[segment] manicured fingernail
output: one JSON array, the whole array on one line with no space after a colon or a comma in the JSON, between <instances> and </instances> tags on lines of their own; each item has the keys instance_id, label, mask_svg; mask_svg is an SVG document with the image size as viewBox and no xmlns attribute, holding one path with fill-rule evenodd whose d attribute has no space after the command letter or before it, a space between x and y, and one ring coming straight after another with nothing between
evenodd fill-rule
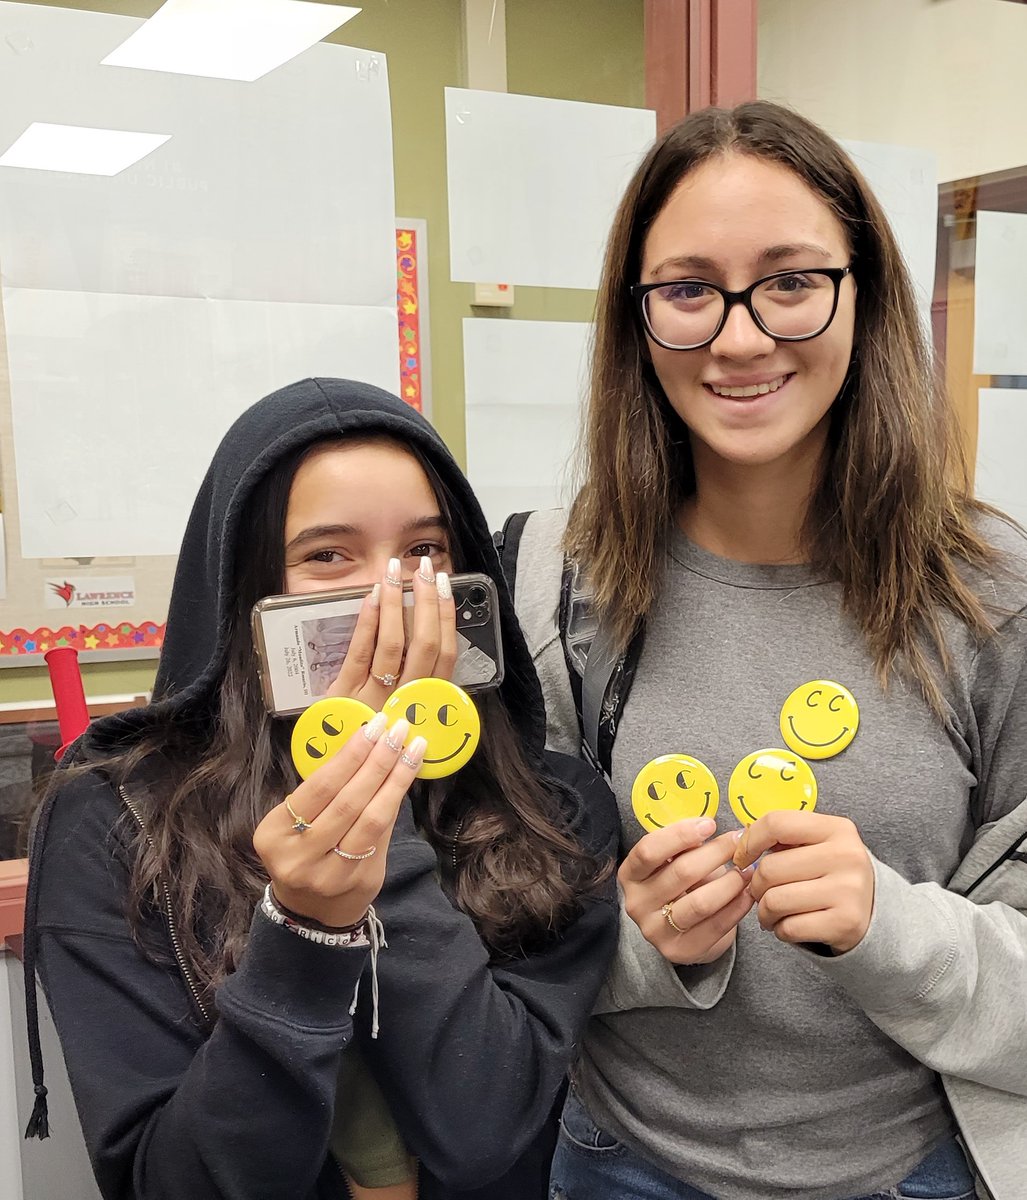
<instances>
[{"instance_id":1,"label":"manicured fingernail","mask_svg":"<svg viewBox=\"0 0 1027 1200\"><path fill-rule=\"evenodd\" d=\"M429 556L422 556L420 560L419 573L421 579L426 583L432 583L436 581L434 565Z\"/></svg>"},{"instance_id":2,"label":"manicured fingernail","mask_svg":"<svg viewBox=\"0 0 1027 1200\"><path fill-rule=\"evenodd\" d=\"M365 738L372 743L376 743L379 739L387 724L388 717L383 713L379 712L364 726L363 731Z\"/></svg>"},{"instance_id":3,"label":"manicured fingernail","mask_svg":"<svg viewBox=\"0 0 1027 1200\"><path fill-rule=\"evenodd\" d=\"M710 818L703 818L698 821L696 828L698 835L704 839L709 837L716 831L716 822Z\"/></svg>"},{"instance_id":4,"label":"manicured fingernail","mask_svg":"<svg viewBox=\"0 0 1027 1200\"><path fill-rule=\"evenodd\" d=\"M368 602L370 606L376 608L380 607L380 602L381 584L375 584L368 596Z\"/></svg>"},{"instance_id":5,"label":"manicured fingernail","mask_svg":"<svg viewBox=\"0 0 1027 1200\"><path fill-rule=\"evenodd\" d=\"M744 835L745 831L743 830L739 830L732 833L732 839L736 842L740 841Z\"/></svg>"},{"instance_id":6,"label":"manicured fingernail","mask_svg":"<svg viewBox=\"0 0 1027 1200\"><path fill-rule=\"evenodd\" d=\"M422 764L424 755L427 748L427 740L421 736L417 736L411 743L401 756L402 761L409 767L413 769L419 768Z\"/></svg>"},{"instance_id":7,"label":"manicured fingernail","mask_svg":"<svg viewBox=\"0 0 1027 1200\"><path fill-rule=\"evenodd\" d=\"M392 726L385 738L385 743L388 748L394 752L397 753L403 749L404 742L409 730L409 722L403 718L399 718Z\"/></svg>"},{"instance_id":8,"label":"manicured fingernail","mask_svg":"<svg viewBox=\"0 0 1027 1200\"><path fill-rule=\"evenodd\" d=\"M399 558L391 558L389 561L386 576L386 582L393 586L397 586L402 587L403 582L402 573L402 566Z\"/></svg>"},{"instance_id":9,"label":"manicured fingernail","mask_svg":"<svg viewBox=\"0 0 1027 1200\"><path fill-rule=\"evenodd\" d=\"M448 573L444 572L438 572L436 576L436 583L438 594L442 599L447 600L452 599L452 591Z\"/></svg>"},{"instance_id":10,"label":"manicured fingernail","mask_svg":"<svg viewBox=\"0 0 1027 1200\"><path fill-rule=\"evenodd\" d=\"M739 874L747 881L751 879L756 870L757 864L755 863L747 867L739 870Z\"/></svg>"}]
</instances>

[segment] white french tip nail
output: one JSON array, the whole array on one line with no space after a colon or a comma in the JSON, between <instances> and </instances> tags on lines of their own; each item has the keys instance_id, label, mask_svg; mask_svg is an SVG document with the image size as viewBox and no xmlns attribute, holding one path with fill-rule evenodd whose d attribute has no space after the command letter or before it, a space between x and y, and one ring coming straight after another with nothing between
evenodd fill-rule
<instances>
[{"instance_id":1,"label":"white french tip nail","mask_svg":"<svg viewBox=\"0 0 1027 1200\"><path fill-rule=\"evenodd\" d=\"M452 590L448 573L444 572L438 572L436 576L436 583L438 594L443 600L448 600L452 598Z\"/></svg>"},{"instance_id":2,"label":"white french tip nail","mask_svg":"<svg viewBox=\"0 0 1027 1200\"><path fill-rule=\"evenodd\" d=\"M366 739L370 742L374 743L378 741L387 723L388 718L384 713L378 712L364 727L363 732Z\"/></svg>"}]
</instances>

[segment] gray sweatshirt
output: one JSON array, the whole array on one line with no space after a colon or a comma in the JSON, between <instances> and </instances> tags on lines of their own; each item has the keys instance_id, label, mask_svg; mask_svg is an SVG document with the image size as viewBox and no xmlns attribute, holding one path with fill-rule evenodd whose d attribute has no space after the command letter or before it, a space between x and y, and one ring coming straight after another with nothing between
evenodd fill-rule
<instances>
[{"instance_id":1,"label":"gray sweatshirt","mask_svg":"<svg viewBox=\"0 0 1027 1200\"><path fill-rule=\"evenodd\" d=\"M858 630L841 612L838 588L802 567L751 566L716 558L677 536L672 543L659 602L647 623L645 647L613 750L613 782L621 804L625 849L643 835L627 799L636 771L655 755L683 751L706 762L721 785L720 829L738 827L725 795L732 768L746 753L783 744L778 722L782 701L801 683L826 678L849 687L860 707L859 733L842 754L811 764L819 786L818 812L852 817L873 857L877 889L872 924L862 943L846 955L829 959L780 943L749 915L740 925L736 949L709 967L673 968L624 916L619 953L584 1041L576 1079L585 1101L602 1127L669 1173L724 1200L764 1200L775 1195L830 1200L892 1186L955 1128L941 1088L944 1080L975 1159L999 1200L1027 1195L1027 1104L1009 1099L1027 1092L1027 867L1013 858L988 879L990 904L971 903L945 886L965 886L1027 827L1027 674L1027 620L1000 616L1001 634L979 648L957 622L949 622L945 722L937 721L916 690L896 678L882 691ZM567 750L579 737L555 624L553 576L559 581L561 517L539 513L521 543L515 600L546 689L551 744ZM1027 582L1000 578L980 583L984 598L1017 615L1027 603ZM986 530L1027 577L1027 541L997 521ZM973 1113L987 1109L987 1122L975 1125Z\"/></svg>"}]
</instances>

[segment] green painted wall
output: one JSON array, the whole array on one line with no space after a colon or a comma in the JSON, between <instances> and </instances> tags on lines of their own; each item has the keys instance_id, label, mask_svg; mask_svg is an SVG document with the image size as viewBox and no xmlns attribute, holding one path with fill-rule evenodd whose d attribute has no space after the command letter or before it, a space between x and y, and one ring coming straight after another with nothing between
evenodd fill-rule
<instances>
[{"instance_id":1,"label":"green painted wall","mask_svg":"<svg viewBox=\"0 0 1027 1200\"><path fill-rule=\"evenodd\" d=\"M464 460L464 416L461 320L468 316L493 316L497 319L589 320L594 298L592 292L517 287L513 311L472 308L472 285L450 282L445 158L444 87L464 85L460 0L363 0L363 11L329 40L385 52L388 58L392 102L397 215L428 220L431 377L434 423L460 460ZM644 97L643 0L506 0L508 91L556 98L641 107ZM154 665L149 662L84 664L83 672L89 697L147 691L152 685ZM51 697L46 671L38 668L0 669L0 696L5 701L32 701ZM29 0L53 6L148 17L160 7L160 0Z\"/></svg>"}]
</instances>

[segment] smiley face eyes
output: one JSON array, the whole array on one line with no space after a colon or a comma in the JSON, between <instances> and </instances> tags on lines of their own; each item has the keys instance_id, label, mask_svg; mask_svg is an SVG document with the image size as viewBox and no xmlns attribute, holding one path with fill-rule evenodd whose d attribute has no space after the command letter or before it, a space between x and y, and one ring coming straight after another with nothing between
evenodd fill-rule
<instances>
[{"instance_id":1,"label":"smiley face eyes","mask_svg":"<svg viewBox=\"0 0 1027 1200\"><path fill-rule=\"evenodd\" d=\"M405 716L412 726L423 725L426 719L426 708L421 702L415 702L408 705ZM444 704L438 710L437 719L445 727L451 727L457 723L459 715L454 705Z\"/></svg>"},{"instance_id":2,"label":"smiley face eyes","mask_svg":"<svg viewBox=\"0 0 1027 1200\"><path fill-rule=\"evenodd\" d=\"M321 725L322 729L327 736L332 737L337 737L342 731L342 724L337 717L333 716L327 716L322 720Z\"/></svg>"},{"instance_id":3,"label":"smiley face eyes","mask_svg":"<svg viewBox=\"0 0 1027 1200\"><path fill-rule=\"evenodd\" d=\"M314 738L310 738L306 743L305 749L310 758L317 760L323 759L327 752L327 748L325 744Z\"/></svg>"},{"instance_id":4,"label":"smiley face eyes","mask_svg":"<svg viewBox=\"0 0 1027 1200\"><path fill-rule=\"evenodd\" d=\"M778 770L782 781L789 782L795 778L795 771L797 764L793 761L785 761ZM763 772L755 770L758 760L756 760L748 765L747 772L749 777L755 780L760 780L763 776Z\"/></svg>"},{"instance_id":5,"label":"smiley face eyes","mask_svg":"<svg viewBox=\"0 0 1027 1200\"><path fill-rule=\"evenodd\" d=\"M827 707L833 713L839 712L845 697L839 692L829 701ZM822 689L815 689L809 693L805 701L807 706L811 708L817 708L820 702L815 698L823 695Z\"/></svg>"}]
</instances>

